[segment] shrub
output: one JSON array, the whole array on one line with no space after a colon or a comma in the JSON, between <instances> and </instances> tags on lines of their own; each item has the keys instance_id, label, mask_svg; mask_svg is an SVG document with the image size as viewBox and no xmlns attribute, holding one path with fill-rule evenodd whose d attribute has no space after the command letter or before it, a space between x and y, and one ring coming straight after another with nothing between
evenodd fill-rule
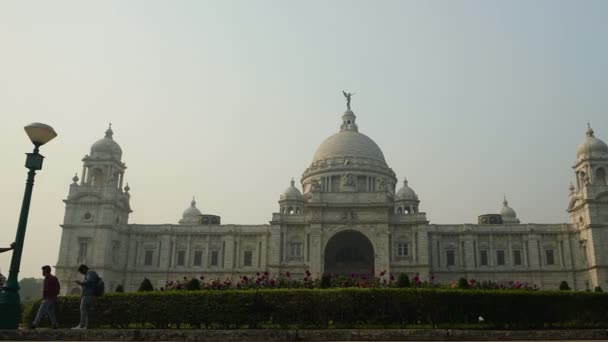
<instances>
[{"instance_id":1,"label":"shrub","mask_svg":"<svg viewBox=\"0 0 608 342\"><path fill-rule=\"evenodd\" d=\"M425 325L452 327L478 323L479 316L484 317L484 328L505 329L537 329L557 327L578 328L608 328L608 294L587 292L488 290L461 290L418 288L348 288L344 289L280 289L262 290L180 291L121 293L110 293L97 299L95 323L102 328L118 327L181 328L203 327L212 328L258 328L262 327L327 328L329 322L338 327L357 327L373 325L379 327ZM78 323L80 298L76 296L59 297L57 314L63 327L73 326ZM38 301L24 313L24 322L32 322L40 302Z\"/></svg>"},{"instance_id":2,"label":"shrub","mask_svg":"<svg viewBox=\"0 0 608 342\"><path fill-rule=\"evenodd\" d=\"M603 290L600 286L596 286L594 289L594 292L603 292Z\"/></svg>"},{"instance_id":3,"label":"shrub","mask_svg":"<svg viewBox=\"0 0 608 342\"><path fill-rule=\"evenodd\" d=\"M559 290L566 291L564 290L569 290L571 289L568 284L567 281L562 281L559 286Z\"/></svg>"},{"instance_id":4,"label":"shrub","mask_svg":"<svg viewBox=\"0 0 608 342\"><path fill-rule=\"evenodd\" d=\"M194 278L190 279L186 285L186 290L194 291L195 290L201 290L201 285L199 280Z\"/></svg>"},{"instance_id":5,"label":"shrub","mask_svg":"<svg viewBox=\"0 0 608 342\"><path fill-rule=\"evenodd\" d=\"M460 289L468 289L469 287L469 283L466 278L461 277L458 281L457 287Z\"/></svg>"},{"instance_id":6,"label":"shrub","mask_svg":"<svg viewBox=\"0 0 608 342\"><path fill-rule=\"evenodd\" d=\"M115 292L119 293L123 293L125 292L124 289L123 285L118 285L115 290Z\"/></svg>"},{"instance_id":7,"label":"shrub","mask_svg":"<svg viewBox=\"0 0 608 342\"><path fill-rule=\"evenodd\" d=\"M323 274L321 280L320 284L320 288L325 289L331 287L331 282L332 278L330 274Z\"/></svg>"},{"instance_id":8,"label":"shrub","mask_svg":"<svg viewBox=\"0 0 608 342\"><path fill-rule=\"evenodd\" d=\"M153 291L154 289L152 284L148 278L144 278L138 290L138 292Z\"/></svg>"},{"instance_id":9,"label":"shrub","mask_svg":"<svg viewBox=\"0 0 608 342\"><path fill-rule=\"evenodd\" d=\"M400 288L407 288L411 286L410 280L407 274L403 273L401 273L398 277L396 286Z\"/></svg>"}]
</instances>

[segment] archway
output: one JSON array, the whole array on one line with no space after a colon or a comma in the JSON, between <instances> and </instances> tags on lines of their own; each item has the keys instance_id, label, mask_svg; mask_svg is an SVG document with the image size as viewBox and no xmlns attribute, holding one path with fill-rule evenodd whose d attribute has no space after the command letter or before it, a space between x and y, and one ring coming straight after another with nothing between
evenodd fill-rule
<instances>
[{"instance_id":1,"label":"archway","mask_svg":"<svg viewBox=\"0 0 608 342\"><path fill-rule=\"evenodd\" d=\"M368 275L373 275L374 269L374 250L372 245L368 238L362 233L352 230L348 230L336 234L329 240L325 248L324 257L324 272L336 275L348 275L353 274L370 276Z\"/></svg>"}]
</instances>

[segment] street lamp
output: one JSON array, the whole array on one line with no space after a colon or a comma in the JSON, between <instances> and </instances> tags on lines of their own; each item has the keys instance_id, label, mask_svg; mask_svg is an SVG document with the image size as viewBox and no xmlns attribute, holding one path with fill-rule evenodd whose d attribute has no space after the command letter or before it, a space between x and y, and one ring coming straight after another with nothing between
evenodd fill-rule
<instances>
[{"instance_id":1,"label":"street lamp","mask_svg":"<svg viewBox=\"0 0 608 342\"><path fill-rule=\"evenodd\" d=\"M44 156L39 154L39 147L45 144L57 136L56 133L52 127L41 123L33 123L24 127L28 136L34 145L34 149L32 153L27 153L25 167L29 169L18 225L14 248L11 260L9 275L8 279L0 294L0 329L17 329L21 318L21 306L19 294L18 274L20 265L31 198L34 182L35 172L42 169Z\"/></svg>"}]
</instances>

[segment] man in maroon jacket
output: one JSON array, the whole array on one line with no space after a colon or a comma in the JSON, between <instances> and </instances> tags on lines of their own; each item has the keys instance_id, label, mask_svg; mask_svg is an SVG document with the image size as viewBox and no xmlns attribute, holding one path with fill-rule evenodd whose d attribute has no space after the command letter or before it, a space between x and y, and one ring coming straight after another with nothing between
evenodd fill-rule
<instances>
[{"instance_id":1,"label":"man in maroon jacket","mask_svg":"<svg viewBox=\"0 0 608 342\"><path fill-rule=\"evenodd\" d=\"M57 278L51 274L51 267L47 265L42 267L42 273L44 277L43 288L43 299L41 303L36 317L31 326L32 330L36 328L46 313L48 313L53 329L57 329L58 325L55 314L55 304L60 291L60 284Z\"/></svg>"}]
</instances>

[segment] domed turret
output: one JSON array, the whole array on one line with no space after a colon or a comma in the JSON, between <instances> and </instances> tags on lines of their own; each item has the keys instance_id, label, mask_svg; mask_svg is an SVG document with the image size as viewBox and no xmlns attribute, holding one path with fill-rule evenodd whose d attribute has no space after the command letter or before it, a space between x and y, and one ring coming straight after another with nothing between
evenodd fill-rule
<instances>
[{"instance_id":1,"label":"domed turret","mask_svg":"<svg viewBox=\"0 0 608 342\"><path fill-rule=\"evenodd\" d=\"M293 178L292 178L290 182L290 186L286 189L280 197L281 200L302 200L303 198L302 194L295 186L295 182Z\"/></svg>"},{"instance_id":2,"label":"domed turret","mask_svg":"<svg viewBox=\"0 0 608 342\"><path fill-rule=\"evenodd\" d=\"M584 141L578 146L577 151L577 157L580 159L584 157L608 157L608 145L604 142L594 136L594 132L588 123L586 134Z\"/></svg>"},{"instance_id":3,"label":"domed turret","mask_svg":"<svg viewBox=\"0 0 608 342\"><path fill-rule=\"evenodd\" d=\"M200 210L196 207L196 202L193 196L190 207L189 207L184 211L182 215L182 219L178 222L181 224L195 224L200 223L202 214Z\"/></svg>"},{"instance_id":4,"label":"domed turret","mask_svg":"<svg viewBox=\"0 0 608 342\"><path fill-rule=\"evenodd\" d=\"M402 188L398 191L395 197L395 214L413 214L419 212L419 201L418 197L412 188L409 187L407 179L404 179Z\"/></svg>"},{"instance_id":5,"label":"domed turret","mask_svg":"<svg viewBox=\"0 0 608 342\"><path fill-rule=\"evenodd\" d=\"M280 213L292 215L293 214L302 214L303 206L303 198L302 194L295 186L295 182L293 177L290 182L290 186L286 189L280 197L279 203L280 205Z\"/></svg>"},{"instance_id":6,"label":"domed turret","mask_svg":"<svg viewBox=\"0 0 608 342\"><path fill-rule=\"evenodd\" d=\"M113 132L110 124L109 128L105 131L105 137L95 142L91 147L91 157L96 158L110 157L121 161L122 151L120 146L113 139Z\"/></svg>"},{"instance_id":7,"label":"domed turret","mask_svg":"<svg viewBox=\"0 0 608 342\"><path fill-rule=\"evenodd\" d=\"M503 206L500 211L500 214L502 218L502 222L506 224L518 224L521 222L520 221L517 217L516 213L513 209L508 206L508 202L505 196L503 203Z\"/></svg>"},{"instance_id":8,"label":"domed turret","mask_svg":"<svg viewBox=\"0 0 608 342\"><path fill-rule=\"evenodd\" d=\"M397 193L395 197L396 200L406 200L417 201L418 197L414 190L409 187L407 179L404 179L403 186Z\"/></svg>"}]
</instances>

